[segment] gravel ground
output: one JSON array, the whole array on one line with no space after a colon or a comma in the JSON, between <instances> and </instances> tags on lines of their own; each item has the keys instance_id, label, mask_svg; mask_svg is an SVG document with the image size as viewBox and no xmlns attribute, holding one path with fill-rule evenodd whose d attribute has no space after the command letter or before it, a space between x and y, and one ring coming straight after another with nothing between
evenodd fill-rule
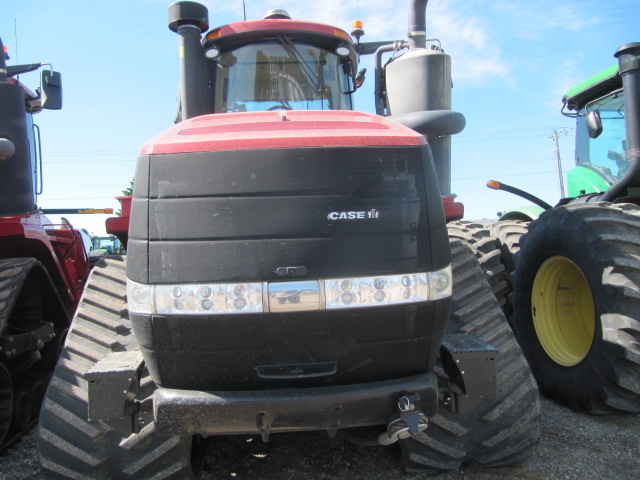
<instances>
[{"instance_id":1,"label":"gravel ground","mask_svg":"<svg viewBox=\"0 0 640 480\"><path fill-rule=\"evenodd\" d=\"M576 413L543 398L542 436L537 455L525 463L517 466L490 468L464 467L459 471L438 475L436 480L503 480L507 479L530 480L611 480L640 479L640 415L623 414L607 416L592 416ZM380 447L358 447L340 439L328 440L326 434L318 432L272 435L270 443L264 444L259 438L235 437L217 439L207 460L211 472L201 474L200 479L321 479L352 480L387 479L399 476L407 480L424 478L420 475L404 474L394 461L393 450ZM37 480L42 478L39 473L35 448L35 432L32 432L0 459L0 479L13 480Z\"/></svg>"}]
</instances>

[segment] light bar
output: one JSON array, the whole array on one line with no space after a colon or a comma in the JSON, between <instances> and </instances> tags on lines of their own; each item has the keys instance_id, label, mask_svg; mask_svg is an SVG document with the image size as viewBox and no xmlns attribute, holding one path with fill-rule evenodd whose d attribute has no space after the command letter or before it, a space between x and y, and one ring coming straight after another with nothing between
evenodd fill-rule
<instances>
[{"instance_id":1,"label":"light bar","mask_svg":"<svg viewBox=\"0 0 640 480\"><path fill-rule=\"evenodd\" d=\"M153 314L180 315L225 314L242 313L259 313L263 312L262 293L262 284L258 283L230 284L192 284L170 285L144 285L128 280L127 287L130 312Z\"/></svg>"},{"instance_id":2,"label":"light bar","mask_svg":"<svg viewBox=\"0 0 640 480\"><path fill-rule=\"evenodd\" d=\"M452 293L451 266L435 272L415 273L395 275L328 279L262 283L145 285L127 280L129 310L134 313L172 315L241 314L272 312L301 311L378 307L383 306L426 302L450 297Z\"/></svg>"},{"instance_id":3,"label":"light bar","mask_svg":"<svg viewBox=\"0 0 640 480\"><path fill-rule=\"evenodd\" d=\"M429 290L427 273L405 275L334 279L325 281L326 309L338 309L376 306L427 301Z\"/></svg>"}]
</instances>

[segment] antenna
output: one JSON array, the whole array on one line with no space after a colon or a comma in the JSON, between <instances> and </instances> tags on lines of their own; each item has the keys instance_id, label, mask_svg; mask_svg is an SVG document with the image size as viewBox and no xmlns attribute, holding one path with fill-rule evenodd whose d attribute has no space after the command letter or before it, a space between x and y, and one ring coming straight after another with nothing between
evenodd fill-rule
<instances>
[{"instance_id":1,"label":"antenna","mask_svg":"<svg viewBox=\"0 0 640 480\"><path fill-rule=\"evenodd\" d=\"M14 31L15 51L15 55L16 59L14 63L19 64L18 47L17 25L17 19L14 19Z\"/></svg>"},{"instance_id":2,"label":"antenna","mask_svg":"<svg viewBox=\"0 0 640 480\"><path fill-rule=\"evenodd\" d=\"M244 21L246 21L247 17L246 18L246 13L245 0L243 0L243 7Z\"/></svg>"}]
</instances>

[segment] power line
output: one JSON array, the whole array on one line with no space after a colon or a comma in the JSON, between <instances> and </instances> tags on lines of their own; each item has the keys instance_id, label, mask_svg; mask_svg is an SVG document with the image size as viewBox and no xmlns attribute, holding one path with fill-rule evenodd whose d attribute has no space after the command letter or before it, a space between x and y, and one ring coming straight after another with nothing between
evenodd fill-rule
<instances>
[{"instance_id":1,"label":"power line","mask_svg":"<svg viewBox=\"0 0 640 480\"><path fill-rule=\"evenodd\" d=\"M82 184L84 185L64 186L57 186L47 187L46 190L63 189L72 189L76 190L82 188L109 188L122 187L122 185L121 184L117 185L98 185Z\"/></svg>"},{"instance_id":2,"label":"power line","mask_svg":"<svg viewBox=\"0 0 640 480\"><path fill-rule=\"evenodd\" d=\"M44 163L45 165L52 164L87 164L110 163L135 163L136 159L120 160L113 160L81 161L83 160L75 161L47 161L45 158Z\"/></svg>"},{"instance_id":3,"label":"power line","mask_svg":"<svg viewBox=\"0 0 640 480\"><path fill-rule=\"evenodd\" d=\"M43 198L43 196L39 196L39 202L43 202L64 201L88 200L98 200L100 199L115 200L115 196L99 197L84 197L62 198L55 198L57 199L49 198Z\"/></svg>"},{"instance_id":4,"label":"power line","mask_svg":"<svg viewBox=\"0 0 640 480\"><path fill-rule=\"evenodd\" d=\"M573 130L573 127L566 127L550 126L548 127L539 127L519 129L502 130L498 130L486 132L481 132L461 133L455 136L457 137L478 136L499 135L518 133L530 132L537 131L546 131L550 129L554 129L565 128L568 130Z\"/></svg>"},{"instance_id":5,"label":"power line","mask_svg":"<svg viewBox=\"0 0 640 480\"><path fill-rule=\"evenodd\" d=\"M136 155L140 152L130 151L124 151L120 152L114 151L98 152L94 152L86 151L88 152L80 151L76 151L74 152L46 152L47 156L53 156L57 157L62 156L107 156L130 155Z\"/></svg>"},{"instance_id":6,"label":"power line","mask_svg":"<svg viewBox=\"0 0 640 480\"><path fill-rule=\"evenodd\" d=\"M136 150L125 150L121 149L119 150L72 150L64 151L52 150L48 152L51 154L67 155L70 154L109 154L128 153L132 153L136 154L139 152Z\"/></svg>"},{"instance_id":7,"label":"power line","mask_svg":"<svg viewBox=\"0 0 640 480\"><path fill-rule=\"evenodd\" d=\"M453 136L453 144L475 143L480 142L489 142L506 140L510 140L528 138L532 138L543 137L548 134L542 133L543 134L529 135L518 136L504 137L488 138L465 140L457 140Z\"/></svg>"},{"instance_id":8,"label":"power line","mask_svg":"<svg viewBox=\"0 0 640 480\"><path fill-rule=\"evenodd\" d=\"M535 175L550 174L557 173L554 171L549 171L547 172L531 172L515 174L499 174L495 175L487 174L482 176L470 177L466 177L452 178L452 180L462 180L483 179L487 179L493 177L511 177L518 176Z\"/></svg>"},{"instance_id":9,"label":"power line","mask_svg":"<svg viewBox=\"0 0 640 480\"><path fill-rule=\"evenodd\" d=\"M543 163L545 161L549 161L549 159L533 162L529 159L519 160L512 160L501 162L487 163L483 163L479 164L477 159L468 157L458 158L452 160L456 168L463 168L461 167L470 168L474 167L483 168L493 166L510 165L539 163Z\"/></svg>"},{"instance_id":10,"label":"power line","mask_svg":"<svg viewBox=\"0 0 640 480\"><path fill-rule=\"evenodd\" d=\"M504 130L500 130L489 132L461 133L452 137L453 144L460 144L482 142L500 141L507 140L513 140L527 138L539 138L547 136L548 129L558 129L562 128L566 131L575 129L571 127L538 127L534 128L518 129ZM517 134L530 133L529 135L519 135ZM490 137L488 138L473 138L475 137ZM541 132L539 133L533 133L534 132Z\"/></svg>"}]
</instances>

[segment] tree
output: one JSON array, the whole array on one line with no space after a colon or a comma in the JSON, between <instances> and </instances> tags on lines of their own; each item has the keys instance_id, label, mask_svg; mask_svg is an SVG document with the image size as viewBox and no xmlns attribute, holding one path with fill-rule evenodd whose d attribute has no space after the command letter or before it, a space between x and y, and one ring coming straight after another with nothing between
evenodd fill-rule
<instances>
[{"instance_id":1,"label":"tree","mask_svg":"<svg viewBox=\"0 0 640 480\"><path fill-rule=\"evenodd\" d=\"M134 181L135 177L133 177L130 181L130 185L122 191L122 195L125 196L132 196L133 192ZM122 211L120 208L116 213L117 216L122 216Z\"/></svg>"}]
</instances>

